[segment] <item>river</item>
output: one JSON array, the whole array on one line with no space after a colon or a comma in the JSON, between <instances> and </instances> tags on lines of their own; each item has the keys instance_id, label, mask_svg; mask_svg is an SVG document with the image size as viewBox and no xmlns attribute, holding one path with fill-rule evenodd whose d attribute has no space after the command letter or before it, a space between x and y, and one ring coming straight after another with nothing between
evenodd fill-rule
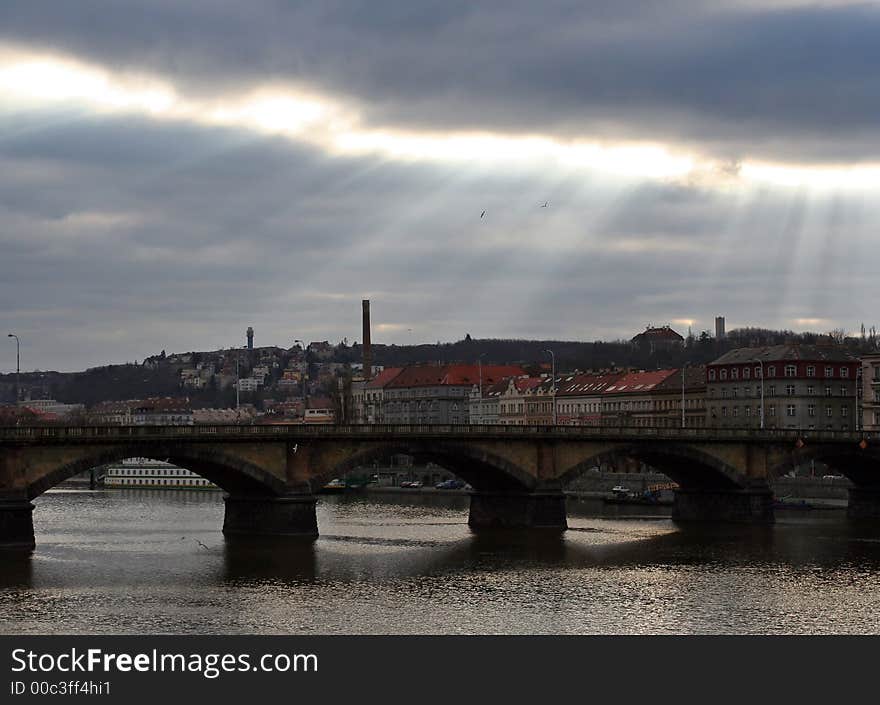
<instances>
[{"instance_id":1,"label":"river","mask_svg":"<svg viewBox=\"0 0 880 705\"><path fill-rule=\"evenodd\" d=\"M220 492L141 490L94 491L53 490L37 499L34 515L37 547L32 555L7 554L0 557L0 633L75 633L514 634L775 633L880 633L880 526L852 526L841 511L780 511L775 526L677 527L662 510L604 506L596 500L569 504L570 529L561 536L531 532L472 534L467 525L467 496L327 496L317 506L320 537L315 543L268 540L226 541L222 534L223 504Z\"/></svg>"}]
</instances>

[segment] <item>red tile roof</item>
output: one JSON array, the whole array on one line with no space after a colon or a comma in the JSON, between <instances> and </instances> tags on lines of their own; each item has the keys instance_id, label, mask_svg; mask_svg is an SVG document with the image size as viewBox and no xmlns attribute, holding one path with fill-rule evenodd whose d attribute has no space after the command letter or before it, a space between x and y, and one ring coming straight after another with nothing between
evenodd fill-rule
<instances>
[{"instance_id":1,"label":"red tile roof","mask_svg":"<svg viewBox=\"0 0 880 705\"><path fill-rule=\"evenodd\" d=\"M405 368L385 368L367 383L366 387L372 389L379 389L383 388L400 373Z\"/></svg>"},{"instance_id":2,"label":"red tile roof","mask_svg":"<svg viewBox=\"0 0 880 705\"><path fill-rule=\"evenodd\" d=\"M557 381L557 396L570 397L592 394L598 394L602 392L609 386L624 377L625 373L611 373L602 375L588 374L563 375Z\"/></svg>"},{"instance_id":3,"label":"red tile roof","mask_svg":"<svg viewBox=\"0 0 880 705\"><path fill-rule=\"evenodd\" d=\"M627 374L606 387L602 394L643 393L650 391L657 385L678 371L674 369L666 369L646 372L638 372Z\"/></svg>"},{"instance_id":4,"label":"red tile roof","mask_svg":"<svg viewBox=\"0 0 880 705\"><path fill-rule=\"evenodd\" d=\"M385 386L392 388L449 385L457 386L478 384L480 379L480 370L479 365L454 364L453 365L437 366L423 365L406 367L390 382ZM483 385L491 384L504 378L526 374L521 367L513 365L482 365L482 379Z\"/></svg>"},{"instance_id":5,"label":"red tile roof","mask_svg":"<svg viewBox=\"0 0 880 705\"><path fill-rule=\"evenodd\" d=\"M513 380L514 386L518 392L525 392L533 390L541 386L546 380L546 378L540 377L518 377Z\"/></svg>"}]
</instances>

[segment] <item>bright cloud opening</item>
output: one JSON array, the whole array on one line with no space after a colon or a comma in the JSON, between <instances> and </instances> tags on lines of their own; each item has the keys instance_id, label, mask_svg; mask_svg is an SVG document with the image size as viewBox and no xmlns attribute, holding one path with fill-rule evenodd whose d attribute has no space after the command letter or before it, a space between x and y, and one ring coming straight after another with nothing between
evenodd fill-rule
<instances>
[{"instance_id":1,"label":"bright cloud opening","mask_svg":"<svg viewBox=\"0 0 880 705\"><path fill-rule=\"evenodd\" d=\"M206 125L227 126L281 135L337 155L377 155L390 160L475 163L491 167L516 165L566 169L588 169L623 178L673 180L697 178L706 185L728 186L732 183L829 190L874 188L880 181L880 164L820 167L743 160L733 174L728 165L666 145L645 143L609 143L587 140L560 141L544 135L501 135L490 133L421 132L364 126L355 110L327 96L288 87L264 87L242 96L219 96L211 101L182 96L172 85L152 77L107 70L62 57L0 50L0 92L7 104L73 104L99 112L116 111L141 112L155 119L183 120Z\"/></svg>"}]
</instances>

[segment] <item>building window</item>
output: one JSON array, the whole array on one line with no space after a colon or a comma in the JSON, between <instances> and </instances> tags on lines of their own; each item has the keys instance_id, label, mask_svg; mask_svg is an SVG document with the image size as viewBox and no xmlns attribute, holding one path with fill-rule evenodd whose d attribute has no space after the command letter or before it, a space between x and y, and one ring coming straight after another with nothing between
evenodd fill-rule
<instances>
[{"instance_id":1,"label":"building window","mask_svg":"<svg viewBox=\"0 0 880 705\"><path fill-rule=\"evenodd\" d=\"M840 388L840 396L847 396L848 392L847 388L845 385L841 385Z\"/></svg>"},{"instance_id":2,"label":"building window","mask_svg":"<svg viewBox=\"0 0 880 705\"><path fill-rule=\"evenodd\" d=\"M825 396L828 397L832 396L832 387L830 386L826 386L825 389Z\"/></svg>"},{"instance_id":3,"label":"building window","mask_svg":"<svg viewBox=\"0 0 880 705\"><path fill-rule=\"evenodd\" d=\"M714 381L716 378L716 373L715 369L709 369L708 376L709 381Z\"/></svg>"},{"instance_id":4,"label":"building window","mask_svg":"<svg viewBox=\"0 0 880 705\"><path fill-rule=\"evenodd\" d=\"M731 379L735 380L738 379L738 369L734 367L731 371Z\"/></svg>"},{"instance_id":5,"label":"building window","mask_svg":"<svg viewBox=\"0 0 880 705\"><path fill-rule=\"evenodd\" d=\"M843 417L847 417L848 415L848 407L846 406L842 406L841 409L841 416Z\"/></svg>"},{"instance_id":6,"label":"building window","mask_svg":"<svg viewBox=\"0 0 880 705\"><path fill-rule=\"evenodd\" d=\"M812 365L806 367L806 376L809 377L815 377L816 368Z\"/></svg>"},{"instance_id":7,"label":"building window","mask_svg":"<svg viewBox=\"0 0 880 705\"><path fill-rule=\"evenodd\" d=\"M833 415L833 411L832 406L828 405L825 407L826 411L826 417L831 418Z\"/></svg>"},{"instance_id":8,"label":"building window","mask_svg":"<svg viewBox=\"0 0 880 705\"><path fill-rule=\"evenodd\" d=\"M746 380L750 379L750 368L746 367L743 370L743 379L747 379Z\"/></svg>"},{"instance_id":9,"label":"building window","mask_svg":"<svg viewBox=\"0 0 880 705\"><path fill-rule=\"evenodd\" d=\"M759 366L754 368L755 378L760 378L763 376L762 373L762 368Z\"/></svg>"},{"instance_id":10,"label":"building window","mask_svg":"<svg viewBox=\"0 0 880 705\"><path fill-rule=\"evenodd\" d=\"M727 388L722 388L721 393L722 398L727 398L728 396L728 392Z\"/></svg>"},{"instance_id":11,"label":"building window","mask_svg":"<svg viewBox=\"0 0 880 705\"><path fill-rule=\"evenodd\" d=\"M809 404L807 407L809 417L815 417L816 413L816 405L814 404Z\"/></svg>"},{"instance_id":12,"label":"building window","mask_svg":"<svg viewBox=\"0 0 880 705\"><path fill-rule=\"evenodd\" d=\"M770 377L775 377L775 366L768 366L767 371L767 376Z\"/></svg>"},{"instance_id":13,"label":"building window","mask_svg":"<svg viewBox=\"0 0 880 705\"><path fill-rule=\"evenodd\" d=\"M846 367L841 367L840 370L840 377L843 378L848 378L848 368Z\"/></svg>"},{"instance_id":14,"label":"building window","mask_svg":"<svg viewBox=\"0 0 880 705\"><path fill-rule=\"evenodd\" d=\"M732 406L732 415L733 417L737 417L738 415L738 407L734 406L733 408Z\"/></svg>"},{"instance_id":15,"label":"building window","mask_svg":"<svg viewBox=\"0 0 880 705\"><path fill-rule=\"evenodd\" d=\"M722 416L727 416L727 407L725 406L721 406Z\"/></svg>"},{"instance_id":16,"label":"building window","mask_svg":"<svg viewBox=\"0 0 880 705\"><path fill-rule=\"evenodd\" d=\"M784 369L785 375L787 377L796 377L796 365L786 365Z\"/></svg>"},{"instance_id":17,"label":"building window","mask_svg":"<svg viewBox=\"0 0 880 705\"><path fill-rule=\"evenodd\" d=\"M786 385L786 395L790 396L794 396L795 394L795 386L793 385Z\"/></svg>"},{"instance_id":18,"label":"building window","mask_svg":"<svg viewBox=\"0 0 880 705\"><path fill-rule=\"evenodd\" d=\"M807 388L807 395L811 395L810 396L814 395L815 391L814 386L812 385L808 385Z\"/></svg>"},{"instance_id":19,"label":"building window","mask_svg":"<svg viewBox=\"0 0 880 705\"><path fill-rule=\"evenodd\" d=\"M747 416L747 417L751 416L751 407L749 406L745 406L744 408L745 412L745 416Z\"/></svg>"},{"instance_id":20,"label":"building window","mask_svg":"<svg viewBox=\"0 0 880 705\"><path fill-rule=\"evenodd\" d=\"M727 370L725 369L721 369L720 372L720 379L722 380L726 380L727 378Z\"/></svg>"},{"instance_id":21,"label":"building window","mask_svg":"<svg viewBox=\"0 0 880 705\"><path fill-rule=\"evenodd\" d=\"M733 398L737 398L738 394L738 388L732 388L732 396Z\"/></svg>"},{"instance_id":22,"label":"building window","mask_svg":"<svg viewBox=\"0 0 880 705\"><path fill-rule=\"evenodd\" d=\"M775 405L770 404L767 408L768 415L774 417L776 416L776 409Z\"/></svg>"},{"instance_id":23,"label":"building window","mask_svg":"<svg viewBox=\"0 0 880 705\"><path fill-rule=\"evenodd\" d=\"M825 376L826 378L833 377L833 368L829 366L825 366Z\"/></svg>"},{"instance_id":24,"label":"building window","mask_svg":"<svg viewBox=\"0 0 880 705\"><path fill-rule=\"evenodd\" d=\"M796 414L796 407L794 404L790 404L786 406L786 415L789 417L794 417Z\"/></svg>"},{"instance_id":25,"label":"building window","mask_svg":"<svg viewBox=\"0 0 880 705\"><path fill-rule=\"evenodd\" d=\"M768 390L768 392L767 392L769 396L775 396L776 392L775 385L769 385Z\"/></svg>"}]
</instances>

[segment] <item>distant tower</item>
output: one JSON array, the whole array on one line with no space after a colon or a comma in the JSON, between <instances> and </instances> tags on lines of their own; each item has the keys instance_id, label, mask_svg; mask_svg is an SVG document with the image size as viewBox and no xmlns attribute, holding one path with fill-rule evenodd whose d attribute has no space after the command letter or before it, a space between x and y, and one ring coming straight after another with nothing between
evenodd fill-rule
<instances>
[{"instance_id":1,"label":"distant tower","mask_svg":"<svg viewBox=\"0 0 880 705\"><path fill-rule=\"evenodd\" d=\"M715 336L717 340L721 340L725 338L725 318L722 316L717 316L715 319Z\"/></svg>"},{"instance_id":2,"label":"distant tower","mask_svg":"<svg viewBox=\"0 0 880 705\"><path fill-rule=\"evenodd\" d=\"M365 380L370 380L372 375L372 370L370 322L370 300L362 300L363 316L363 349L363 376Z\"/></svg>"},{"instance_id":3,"label":"distant tower","mask_svg":"<svg viewBox=\"0 0 880 705\"><path fill-rule=\"evenodd\" d=\"M247 338L247 346L248 350L253 350L253 342L254 332L252 327L248 327L246 332Z\"/></svg>"}]
</instances>

